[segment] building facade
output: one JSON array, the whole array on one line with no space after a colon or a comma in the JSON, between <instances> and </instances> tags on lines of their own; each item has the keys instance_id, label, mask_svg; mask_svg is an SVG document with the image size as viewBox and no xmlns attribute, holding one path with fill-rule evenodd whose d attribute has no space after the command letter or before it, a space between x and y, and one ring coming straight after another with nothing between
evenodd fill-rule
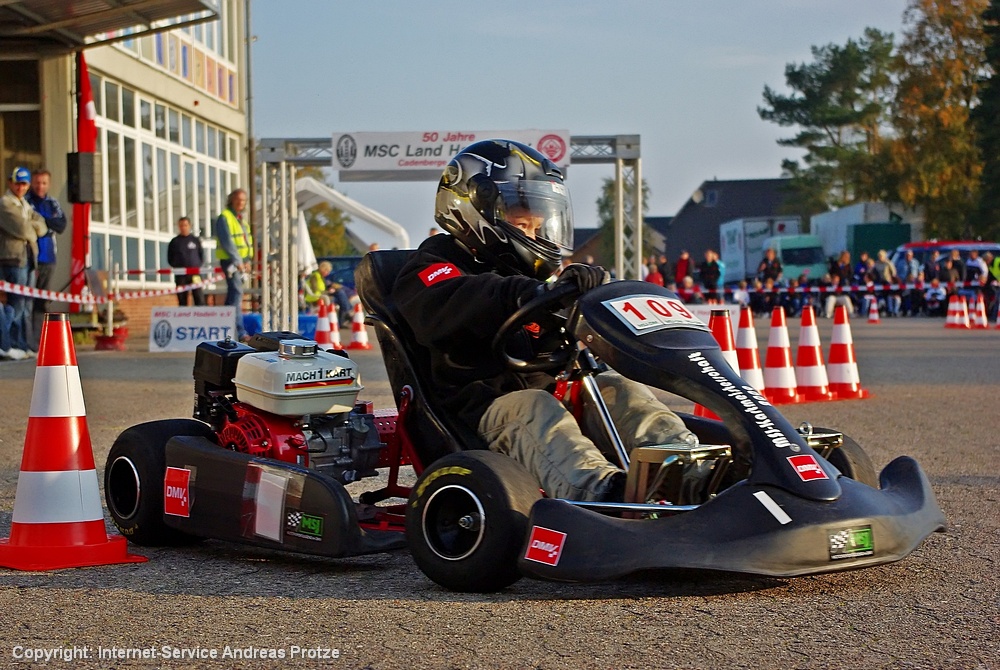
<instances>
[{"instance_id":1,"label":"building facade","mask_svg":"<svg viewBox=\"0 0 1000 670\"><path fill-rule=\"evenodd\" d=\"M245 77L245 21L243 0L215 0L204 4L214 9L214 19L194 24L195 15L174 17L181 27L161 31L130 28L86 35L87 43L104 45L84 47L95 104L103 197L91 207L89 267L111 271L117 264L123 272L122 288L154 288L172 285L172 276L153 272L167 267L166 249L181 216L191 218L193 229L211 245L211 223L220 213L230 190L243 186L248 164ZM6 175L17 164L34 170L44 166L52 172L52 195L59 199L70 218L73 208L68 199L66 155L76 149L76 71L73 53L20 53L7 47L0 55L0 157ZM69 281L73 223L58 239L58 267L51 288L62 289Z\"/></svg>"}]
</instances>

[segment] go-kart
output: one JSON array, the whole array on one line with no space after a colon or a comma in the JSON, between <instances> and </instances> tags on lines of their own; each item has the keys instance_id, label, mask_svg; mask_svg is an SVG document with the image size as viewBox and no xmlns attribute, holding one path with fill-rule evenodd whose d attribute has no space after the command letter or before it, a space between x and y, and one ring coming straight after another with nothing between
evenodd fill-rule
<instances>
[{"instance_id":1,"label":"go-kart","mask_svg":"<svg viewBox=\"0 0 1000 670\"><path fill-rule=\"evenodd\" d=\"M728 365L712 335L672 292L645 282L614 281L577 297L570 286L546 292L511 315L494 338L494 349L514 369L551 371L557 378L556 392L607 457L628 472L624 503L550 499L525 469L509 457L489 451L478 436L442 410L428 384L429 358L398 314L389 289L411 251L380 251L367 254L357 271L359 295L380 345L398 410L375 412L370 404L355 402L361 384L353 361L289 333L264 333L247 346L229 342L199 344L195 365L196 419L153 422L127 429L112 446L105 471L106 498L113 521L136 544L184 543L207 537L335 557L409 547L419 568L436 583L461 592L502 590L523 575L566 581L606 580L646 569L689 568L789 577L889 563L907 556L929 533L943 529L946 521L918 464L907 456L896 458L878 476L861 446L838 431L792 425ZM608 367L636 381L695 401L721 417L721 421L681 414L697 441L625 449L594 378ZM508 341L526 325L541 323L557 344L529 361L508 354ZM344 487L382 468L389 468L386 486L353 498ZM399 467L410 464L419 477L411 488L399 483Z\"/></svg>"}]
</instances>

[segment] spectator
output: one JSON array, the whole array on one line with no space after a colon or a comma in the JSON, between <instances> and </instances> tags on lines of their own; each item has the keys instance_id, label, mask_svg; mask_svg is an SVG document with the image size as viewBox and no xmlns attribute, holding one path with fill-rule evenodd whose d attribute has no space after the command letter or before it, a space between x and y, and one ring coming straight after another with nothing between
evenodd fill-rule
<instances>
[{"instance_id":1,"label":"spectator","mask_svg":"<svg viewBox=\"0 0 1000 670\"><path fill-rule=\"evenodd\" d=\"M925 291L923 297L924 307L925 311L928 316L945 316L946 309L946 305L945 301L947 296L946 292L939 279L936 276Z\"/></svg>"},{"instance_id":2,"label":"spectator","mask_svg":"<svg viewBox=\"0 0 1000 670\"><path fill-rule=\"evenodd\" d=\"M963 283L967 280L966 271L966 266L958 249L953 249L951 252L949 257L952 262L953 269L957 272L958 277L957 281Z\"/></svg>"},{"instance_id":3,"label":"spectator","mask_svg":"<svg viewBox=\"0 0 1000 670\"><path fill-rule=\"evenodd\" d=\"M866 276L869 269L870 254L866 251L862 251L859 255L859 260L854 270L854 282L861 285L868 283Z\"/></svg>"},{"instance_id":4,"label":"spectator","mask_svg":"<svg viewBox=\"0 0 1000 670\"><path fill-rule=\"evenodd\" d=\"M804 304L804 299L799 279L793 277L788 283L787 290L778 295L778 304L785 309L786 316L793 317L798 316Z\"/></svg>"},{"instance_id":5,"label":"spectator","mask_svg":"<svg viewBox=\"0 0 1000 670\"><path fill-rule=\"evenodd\" d=\"M924 313L924 290L927 284L923 270L920 270L918 273L914 283L914 288L908 290L909 296L909 313L912 317ZM906 298L904 295L904 310L906 307Z\"/></svg>"},{"instance_id":6,"label":"spectator","mask_svg":"<svg viewBox=\"0 0 1000 670\"><path fill-rule=\"evenodd\" d=\"M854 305L852 301L850 293L842 290L842 277L840 273L829 274L829 282L826 286L826 297L824 303L823 315L827 318L833 318L837 306L846 306L851 314L854 312ZM850 269L853 276L853 268ZM848 267L850 268L850 264L848 261Z\"/></svg>"},{"instance_id":7,"label":"spectator","mask_svg":"<svg viewBox=\"0 0 1000 670\"><path fill-rule=\"evenodd\" d=\"M665 254L659 254L657 261L658 269L665 281L673 277L669 260Z\"/></svg>"},{"instance_id":8,"label":"spectator","mask_svg":"<svg viewBox=\"0 0 1000 670\"><path fill-rule=\"evenodd\" d=\"M664 279L657 266L654 262L648 265L648 272L645 281L655 284L659 286L664 286Z\"/></svg>"},{"instance_id":9,"label":"spectator","mask_svg":"<svg viewBox=\"0 0 1000 670\"><path fill-rule=\"evenodd\" d=\"M746 307L750 306L751 299L746 280L740 280L737 284L737 288L734 289L732 293L732 303L736 304L742 307Z\"/></svg>"},{"instance_id":10,"label":"spectator","mask_svg":"<svg viewBox=\"0 0 1000 670\"><path fill-rule=\"evenodd\" d=\"M721 270L717 261L718 256L714 250L708 248L704 255L705 259L699 268L701 282L705 289L704 297L708 304L717 304L721 302L719 298L719 284L721 280Z\"/></svg>"},{"instance_id":11,"label":"spectator","mask_svg":"<svg viewBox=\"0 0 1000 670\"><path fill-rule=\"evenodd\" d=\"M900 280L913 283L920 271L920 263L915 259L913 250L907 250L902 257L897 260L895 266L897 276Z\"/></svg>"},{"instance_id":12,"label":"spectator","mask_svg":"<svg viewBox=\"0 0 1000 670\"><path fill-rule=\"evenodd\" d=\"M203 250L200 239L192 233L191 223L189 217L181 217L178 221L178 234L168 243L167 262L172 268L198 271L204 264ZM179 306L186 306L190 303L188 297L190 293L194 306L202 306L206 304L203 290L201 287L202 279L200 275L196 273L190 274L175 274L175 286L196 286L192 289L182 291L177 294Z\"/></svg>"},{"instance_id":13,"label":"spectator","mask_svg":"<svg viewBox=\"0 0 1000 670\"><path fill-rule=\"evenodd\" d=\"M12 172L7 191L0 201L0 278L13 284L29 286L29 276L37 255L37 240L39 235L45 235L47 231L43 217L34 210L25 198L31 180L30 171L23 167L17 167ZM28 341L31 331L30 301L22 295L8 293L6 302L12 309L10 333L11 349L15 357L24 354L30 356L35 353Z\"/></svg>"},{"instance_id":14,"label":"spectator","mask_svg":"<svg viewBox=\"0 0 1000 670\"><path fill-rule=\"evenodd\" d=\"M436 227L431 227L428 233L428 237L431 237L441 233L441 231Z\"/></svg>"},{"instance_id":15,"label":"spectator","mask_svg":"<svg viewBox=\"0 0 1000 670\"><path fill-rule=\"evenodd\" d=\"M25 351L12 348L11 344L10 333L13 320L14 309L5 302L0 302L0 359L22 360L28 355ZM5 294L0 293L0 297L5 297Z\"/></svg>"},{"instance_id":16,"label":"spectator","mask_svg":"<svg viewBox=\"0 0 1000 670\"><path fill-rule=\"evenodd\" d=\"M774 249L770 248L764 250L764 256L757 269L757 276L763 283L770 279L776 282L781 278L783 270L781 262L777 257Z\"/></svg>"},{"instance_id":17,"label":"spectator","mask_svg":"<svg viewBox=\"0 0 1000 670\"><path fill-rule=\"evenodd\" d=\"M768 309L767 305L767 301L765 297L763 284L758 278L754 278L753 281L752 291L750 293L750 306L753 313L757 316L766 314Z\"/></svg>"},{"instance_id":18,"label":"spectator","mask_svg":"<svg viewBox=\"0 0 1000 670\"><path fill-rule=\"evenodd\" d=\"M696 304L702 304L705 302L704 297L694 282L693 278L689 274L683 278L682 284L678 285L677 292L685 303Z\"/></svg>"},{"instance_id":19,"label":"spectator","mask_svg":"<svg viewBox=\"0 0 1000 670\"><path fill-rule=\"evenodd\" d=\"M775 280L770 277L763 281L761 288L762 290L762 310L764 314L771 314L774 308L780 304L781 296L780 292Z\"/></svg>"},{"instance_id":20,"label":"spectator","mask_svg":"<svg viewBox=\"0 0 1000 670\"><path fill-rule=\"evenodd\" d=\"M978 281L980 277L988 274L988 270L987 263L980 257L977 249L971 249L965 262L966 272L966 280L974 283Z\"/></svg>"},{"instance_id":21,"label":"spectator","mask_svg":"<svg viewBox=\"0 0 1000 670\"><path fill-rule=\"evenodd\" d=\"M875 283L881 283L883 286L886 315L890 317L899 316L899 312L901 304L901 298L898 288L889 289L885 285L893 285L897 283L897 276L895 267L889 260L886 250L878 250L877 257L874 266L876 277Z\"/></svg>"},{"instance_id":22,"label":"spectator","mask_svg":"<svg viewBox=\"0 0 1000 670\"><path fill-rule=\"evenodd\" d=\"M303 300L305 304L306 312L311 313L316 312L319 304L330 304L329 296L327 294L327 284L326 277L332 270L332 265L327 261L322 261L319 266L306 276L303 281Z\"/></svg>"},{"instance_id":23,"label":"spectator","mask_svg":"<svg viewBox=\"0 0 1000 670\"><path fill-rule=\"evenodd\" d=\"M684 283L684 278L692 276L692 263L688 250L682 250L677 262L675 263L673 276L674 282L678 287L682 287Z\"/></svg>"},{"instance_id":24,"label":"spectator","mask_svg":"<svg viewBox=\"0 0 1000 670\"><path fill-rule=\"evenodd\" d=\"M50 187L51 173L45 168L34 171L32 176L30 189L25 197L35 210L45 221L48 232L38 238L38 256L36 265L35 286L44 290L50 288L51 278L56 263L57 253L55 235L63 233L67 226L67 221L58 200L48 195ZM44 313L47 308L47 300L34 299L34 311Z\"/></svg>"},{"instance_id":25,"label":"spectator","mask_svg":"<svg viewBox=\"0 0 1000 670\"><path fill-rule=\"evenodd\" d=\"M944 259L939 267L938 278L949 296L957 293L962 274L959 268L955 267L953 259L949 256Z\"/></svg>"},{"instance_id":26,"label":"spectator","mask_svg":"<svg viewBox=\"0 0 1000 670\"><path fill-rule=\"evenodd\" d=\"M227 282L226 306L235 306L235 323L237 339L243 341L249 340L244 325L242 308L243 302L244 284L251 271L251 264L254 254L254 245L250 223L243 220L243 213L247 203L247 192L242 189L236 189L229 194L226 207L215 223L214 232L218 242L216 253Z\"/></svg>"},{"instance_id":27,"label":"spectator","mask_svg":"<svg viewBox=\"0 0 1000 670\"><path fill-rule=\"evenodd\" d=\"M984 296L987 306L988 320L995 321L998 317L998 309L1000 309L1000 272L1000 255L995 255L991 252L986 252L984 258L988 271L988 276L986 286L984 290Z\"/></svg>"},{"instance_id":28,"label":"spectator","mask_svg":"<svg viewBox=\"0 0 1000 670\"><path fill-rule=\"evenodd\" d=\"M934 279L939 278L940 274L940 255L939 250L935 249L930 252L929 258L922 267L926 281L930 282Z\"/></svg>"},{"instance_id":29,"label":"spectator","mask_svg":"<svg viewBox=\"0 0 1000 670\"><path fill-rule=\"evenodd\" d=\"M369 244L368 251L370 252L379 250L380 246L378 242L373 242Z\"/></svg>"}]
</instances>

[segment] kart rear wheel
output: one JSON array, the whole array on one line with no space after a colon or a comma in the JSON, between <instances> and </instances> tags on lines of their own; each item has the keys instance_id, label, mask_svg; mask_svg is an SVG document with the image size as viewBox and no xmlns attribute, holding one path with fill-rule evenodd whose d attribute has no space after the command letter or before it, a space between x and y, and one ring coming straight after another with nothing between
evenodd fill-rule
<instances>
[{"instance_id":1,"label":"kart rear wheel","mask_svg":"<svg viewBox=\"0 0 1000 670\"><path fill-rule=\"evenodd\" d=\"M409 547L417 565L431 580L448 589L465 592L494 592L513 584L521 576L517 566L519 554L527 534L528 518L532 506L541 496L539 486L523 467L510 457L484 450L477 450L451 454L436 461L421 475L413 489L406 510L406 531Z\"/></svg>"},{"instance_id":2,"label":"kart rear wheel","mask_svg":"<svg viewBox=\"0 0 1000 670\"><path fill-rule=\"evenodd\" d=\"M215 434L206 424L190 419L172 419L155 421L136 425L121 433L109 451L104 472L105 498L110 515L119 532L131 542L141 546L174 546L194 543L202 539L168 527L163 520L164 479L166 470L165 448L168 441L175 436L198 436L214 440Z\"/></svg>"},{"instance_id":3,"label":"kart rear wheel","mask_svg":"<svg viewBox=\"0 0 1000 670\"><path fill-rule=\"evenodd\" d=\"M874 465L868 455L858 443L847 435L843 435L843 444L831 452L827 459L832 464L844 475L850 478L873 488L879 489L879 478ZM838 432L823 428L816 428L815 432Z\"/></svg>"}]
</instances>

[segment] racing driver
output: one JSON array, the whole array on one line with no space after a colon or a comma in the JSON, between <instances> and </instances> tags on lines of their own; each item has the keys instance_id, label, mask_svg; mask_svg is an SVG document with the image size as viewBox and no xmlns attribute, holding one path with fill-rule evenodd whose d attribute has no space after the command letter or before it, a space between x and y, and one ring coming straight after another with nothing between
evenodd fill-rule
<instances>
[{"instance_id":1,"label":"racing driver","mask_svg":"<svg viewBox=\"0 0 1000 670\"><path fill-rule=\"evenodd\" d=\"M572 221L569 195L560 169L542 154L527 146L510 140L488 140L472 144L453 157L444 170L437 189L435 219L447 234L428 237L400 272L391 293L419 344L429 350L431 359L431 387L441 407L476 432L492 450L510 456L527 468L550 497L595 501L622 501L626 474L610 463L583 431L566 407L550 393L556 380L546 372L514 372L492 350L492 340L505 320L526 302L549 288L571 282L583 293L610 280L604 268L576 263L567 265L554 281L548 282L572 248ZM693 438L678 416L657 400L648 388L609 370L595 377L626 447L686 441ZM512 347L529 347L538 340L524 329Z\"/></svg>"}]
</instances>

